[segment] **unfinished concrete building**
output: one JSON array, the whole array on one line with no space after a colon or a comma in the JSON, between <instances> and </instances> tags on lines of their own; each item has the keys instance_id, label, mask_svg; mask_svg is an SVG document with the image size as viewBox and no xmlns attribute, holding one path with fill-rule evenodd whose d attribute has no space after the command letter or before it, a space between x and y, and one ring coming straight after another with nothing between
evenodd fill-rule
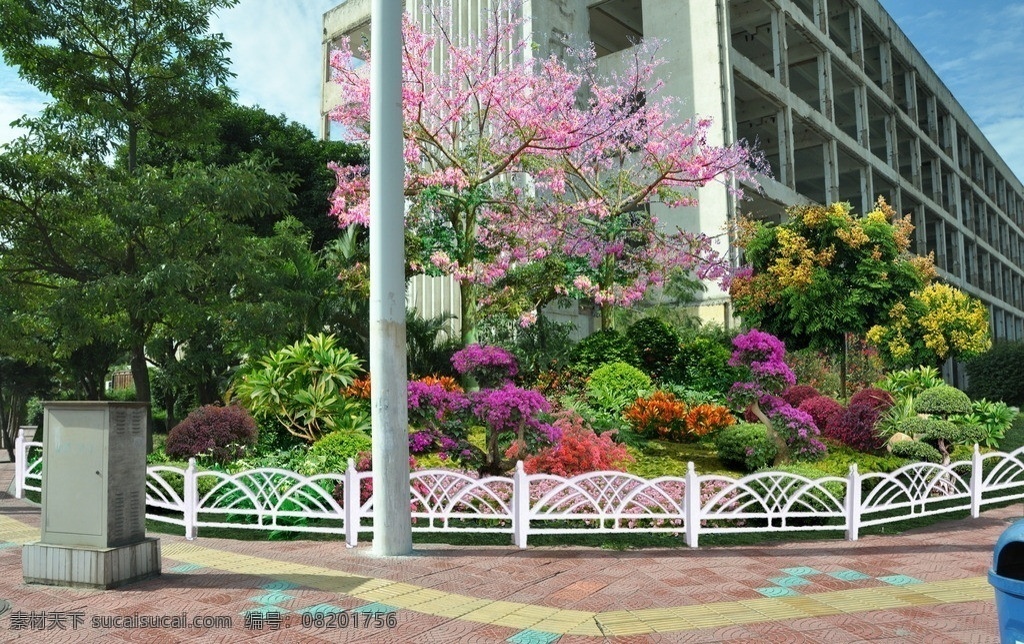
<instances>
[{"instance_id":1,"label":"unfinished concrete building","mask_svg":"<svg viewBox=\"0 0 1024 644\"><path fill-rule=\"evenodd\" d=\"M934 254L941 278L983 300L989 308L994 339L1024 340L1024 231L1024 186L877 0L534 0L523 4L539 57L559 52L565 37L586 38L595 44L601 69L615 69L638 39L657 38L662 42L661 54L667 61L666 92L683 98L688 112L712 117L718 125L716 144L755 139L770 161L773 177L762 180L763 193L736 204L721 186L701 190L699 207L658 214L663 220L710 234L721 233L729 219L741 213L779 220L788 205L807 202L850 201L857 212L866 212L880 194L901 212L914 215L916 252ZM333 43L345 35L368 33L369 0L348 0L324 15L324 58ZM703 316L726 324L730 315L727 295L713 288L704 297ZM490 0L455 0L467 16L480 15ZM336 103L325 67L324 114ZM415 14L425 0L407 0L407 8ZM450 295L421 295L439 302Z\"/></svg>"}]
</instances>

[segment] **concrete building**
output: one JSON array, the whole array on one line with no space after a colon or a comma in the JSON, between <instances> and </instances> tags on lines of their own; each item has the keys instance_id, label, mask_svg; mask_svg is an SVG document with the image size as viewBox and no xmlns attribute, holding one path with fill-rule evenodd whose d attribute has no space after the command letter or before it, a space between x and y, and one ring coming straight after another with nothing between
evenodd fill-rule
<instances>
[{"instance_id":1,"label":"concrete building","mask_svg":"<svg viewBox=\"0 0 1024 644\"><path fill-rule=\"evenodd\" d=\"M721 186L702 189L697 208L657 213L662 220L711 234L721 233L730 219L741 213L778 220L787 206L799 203L849 201L857 212L867 212L879 194L900 212L912 214L916 226L914 244L919 255L934 252L940 278L983 300L989 308L994 339L1024 340L1024 187L894 21L875 0L529 0L523 6L539 57L559 50L565 37L588 38L595 46L602 70L616 69L638 38L658 38L667 64L666 92L684 99L687 113L711 116L719 126L714 144L756 139L768 158L774 177L762 182L763 192L737 204ZM324 15L324 56L340 37L368 32L369 0L347 0ZM728 296L714 288L705 295L702 316L725 323L729 317ZM457 0L469 30L490 0ZM325 115L338 99L330 86L326 64L322 111ZM427 293L419 286L416 298L443 300L451 294ZM406 0L413 16L429 0Z\"/></svg>"}]
</instances>

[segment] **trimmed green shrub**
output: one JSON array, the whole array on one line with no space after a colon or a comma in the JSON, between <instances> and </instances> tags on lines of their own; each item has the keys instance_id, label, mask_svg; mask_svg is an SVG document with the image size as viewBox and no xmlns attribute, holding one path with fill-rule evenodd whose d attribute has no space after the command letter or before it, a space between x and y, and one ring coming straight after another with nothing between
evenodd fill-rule
<instances>
[{"instance_id":1,"label":"trimmed green shrub","mask_svg":"<svg viewBox=\"0 0 1024 644\"><path fill-rule=\"evenodd\" d=\"M965 365L968 382L967 392L971 398L978 399L1000 400L1010 405L1019 407L1024 406L1024 342L1000 342L994 344L990 350L967 361Z\"/></svg>"},{"instance_id":2,"label":"trimmed green shrub","mask_svg":"<svg viewBox=\"0 0 1024 644\"><path fill-rule=\"evenodd\" d=\"M628 406L652 387L652 382L650 377L639 369L624 362L613 362L602 366L593 371L587 384L587 399L593 405L606 410L618 412Z\"/></svg>"},{"instance_id":3,"label":"trimmed green shrub","mask_svg":"<svg viewBox=\"0 0 1024 644\"><path fill-rule=\"evenodd\" d=\"M915 398L914 408L917 413L930 414L944 417L954 414L969 414L972 410L970 398L963 392L953 387L946 385L941 385L924 391Z\"/></svg>"},{"instance_id":4,"label":"trimmed green shrub","mask_svg":"<svg viewBox=\"0 0 1024 644\"><path fill-rule=\"evenodd\" d=\"M665 378L670 372L679 350L679 337L671 328L658 318L648 317L637 321L629 327L626 334L632 343L639 361L639 366L653 378L660 380Z\"/></svg>"},{"instance_id":5,"label":"trimmed green shrub","mask_svg":"<svg viewBox=\"0 0 1024 644\"><path fill-rule=\"evenodd\" d=\"M1000 442L1000 450L1006 452L1012 452L1024 446L1024 414L1017 414Z\"/></svg>"},{"instance_id":6,"label":"trimmed green shrub","mask_svg":"<svg viewBox=\"0 0 1024 644\"><path fill-rule=\"evenodd\" d=\"M306 468L314 471L309 473L340 473L345 471L349 457L355 459L360 453L371 450L371 438L361 431L343 430L337 430L326 435L315 442L309 449Z\"/></svg>"},{"instance_id":7,"label":"trimmed green shrub","mask_svg":"<svg viewBox=\"0 0 1024 644\"><path fill-rule=\"evenodd\" d=\"M626 336L612 329L599 331L585 338L574 347L570 357L571 365L589 372L607 363L622 362L635 366L639 363L634 346Z\"/></svg>"},{"instance_id":8,"label":"trimmed green shrub","mask_svg":"<svg viewBox=\"0 0 1024 644\"><path fill-rule=\"evenodd\" d=\"M745 423L741 423L720 430L714 437L714 441L718 454L719 459L726 465L739 468L746 472L753 472L773 463L777 452L777 448L768 436L767 429L763 424Z\"/></svg>"},{"instance_id":9,"label":"trimmed green shrub","mask_svg":"<svg viewBox=\"0 0 1024 644\"><path fill-rule=\"evenodd\" d=\"M736 382L742 380L743 369L728 366L732 351L714 339L703 336L697 336L683 340L680 344L675 360L667 377L672 381L691 389L706 391L723 394Z\"/></svg>"},{"instance_id":10,"label":"trimmed green shrub","mask_svg":"<svg viewBox=\"0 0 1024 644\"><path fill-rule=\"evenodd\" d=\"M943 455L936 448L929 444L918 441L898 441L900 442L890 443L891 455L915 461L934 463L941 463L943 459Z\"/></svg>"}]
</instances>

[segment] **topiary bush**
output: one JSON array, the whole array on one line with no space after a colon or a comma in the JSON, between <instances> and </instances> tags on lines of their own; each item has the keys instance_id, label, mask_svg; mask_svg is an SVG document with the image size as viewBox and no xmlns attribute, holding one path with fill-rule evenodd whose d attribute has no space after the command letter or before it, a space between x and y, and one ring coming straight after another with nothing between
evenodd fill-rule
<instances>
[{"instance_id":1,"label":"topiary bush","mask_svg":"<svg viewBox=\"0 0 1024 644\"><path fill-rule=\"evenodd\" d=\"M875 430L878 419L878 413L871 405L863 403L851 404L849 407L833 416L828 424L825 436L859 451L871 452L879 450L884 444L884 440L879 437Z\"/></svg>"},{"instance_id":2,"label":"topiary bush","mask_svg":"<svg viewBox=\"0 0 1024 644\"><path fill-rule=\"evenodd\" d=\"M586 387L587 398L590 403L598 407L611 411L619 412L646 392L651 389L653 383L650 377L637 368L624 362L612 362L598 368L592 372Z\"/></svg>"},{"instance_id":3,"label":"topiary bush","mask_svg":"<svg viewBox=\"0 0 1024 644\"><path fill-rule=\"evenodd\" d=\"M1020 407L1024 406L1024 342L999 342L992 345L990 350L967 361L964 365L968 380L967 392L972 399L985 398L991 400L1000 400L1010 405Z\"/></svg>"},{"instance_id":4,"label":"topiary bush","mask_svg":"<svg viewBox=\"0 0 1024 644\"><path fill-rule=\"evenodd\" d=\"M811 415L816 425L823 434L827 434L829 425L837 414L841 413L844 409L840 403L831 397L825 396L817 396L817 397L805 399L797 408Z\"/></svg>"},{"instance_id":5,"label":"topiary bush","mask_svg":"<svg viewBox=\"0 0 1024 644\"><path fill-rule=\"evenodd\" d=\"M356 459L361 452L365 452L371 450L371 439L364 432L348 430L339 430L330 433L316 441L309 449L306 468L313 469L309 474L318 473L340 473L346 470L349 458Z\"/></svg>"},{"instance_id":6,"label":"topiary bush","mask_svg":"<svg viewBox=\"0 0 1024 644\"><path fill-rule=\"evenodd\" d=\"M914 408L917 413L928 414L944 417L955 414L969 414L972 410L972 405L969 397L963 392L951 386L941 385L924 391L915 398Z\"/></svg>"},{"instance_id":7,"label":"topiary bush","mask_svg":"<svg viewBox=\"0 0 1024 644\"><path fill-rule=\"evenodd\" d=\"M639 366L654 379L663 380L669 373L679 350L679 337L671 328L658 318L649 317L638 320L628 328L626 335L632 343L639 361Z\"/></svg>"},{"instance_id":8,"label":"topiary bush","mask_svg":"<svg viewBox=\"0 0 1024 644\"><path fill-rule=\"evenodd\" d=\"M589 373L606 363L623 362L636 367L639 363L635 348L627 337L615 330L601 330L585 338L574 347L570 357L570 364Z\"/></svg>"},{"instance_id":9,"label":"topiary bush","mask_svg":"<svg viewBox=\"0 0 1024 644\"><path fill-rule=\"evenodd\" d=\"M746 472L753 472L773 463L777 452L775 445L768 435L767 428L762 424L740 423L729 427L724 428L715 435L714 440L719 459L726 465L738 468Z\"/></svg>"},{"instance_id":10,"label":"topiary bush","mask_svg":"<svg viewBox=\"0 0 1024 644\"><path fill-rule=\"evenodd\" d=\"M900 442L891 443L889 447L893 456L921 462L936 463L941 463L943 459L943 455L936 448L929 444L919 441L898 441Z\"/></svg>"},{"instance_id":11,"label":"topiary bush","mask_svg":"<svg viewBox=\"0 0 1024 644\"><path fill-rule=\"evenodd\" d=\"M257 438L257 423L246 409L236 406L223 407L208 405L199 408L191 413L169 432L165 448L168 457L184 459L198 457L216 464L223 464L244 456L248 448L256 444Z\"/></svg>"},{"instance_id":12,"label":"topiary bush","mask_svg":"<svg viewBox=\"0 0 1024 644\"><path fill-rule=\"evenodd\" d=\"M785 389L779 396L793 407L799 408L803 401L812 398L821 396L817 389L809 385L795 385Z\"/></svg>"},{"instance_id":13,"label":"topiary bush","mask_svg":"<svg viewBox=\"0 0 1024 644\"><path fill-rule=\"evenodd\" d=\"M892 407L895 401L892 395L887 391L880 388L870 387L861 390L856 393L850 398L849 405L866 404L880 414Z\"/></svg>"}]
</instances>

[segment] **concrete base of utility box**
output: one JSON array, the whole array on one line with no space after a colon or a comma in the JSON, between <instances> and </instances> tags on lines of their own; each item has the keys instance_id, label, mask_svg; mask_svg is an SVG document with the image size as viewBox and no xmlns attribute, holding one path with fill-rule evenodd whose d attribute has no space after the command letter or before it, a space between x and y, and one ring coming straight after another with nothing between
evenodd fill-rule
<instances>
[{"instance_id":1,"label":"concrete base of utility box","mask_svg":"<svg viewBox=\"0 0 1024 644\"><path fill-rule=\"evenodd\" d=\"M109 589L157 576L161 571L161 559L159 539L147 538L137 543L117 547L103 548L36 543L26 544L23 548L23 578L25 583L100 589Z\"/></svg>"}]
</instances>

